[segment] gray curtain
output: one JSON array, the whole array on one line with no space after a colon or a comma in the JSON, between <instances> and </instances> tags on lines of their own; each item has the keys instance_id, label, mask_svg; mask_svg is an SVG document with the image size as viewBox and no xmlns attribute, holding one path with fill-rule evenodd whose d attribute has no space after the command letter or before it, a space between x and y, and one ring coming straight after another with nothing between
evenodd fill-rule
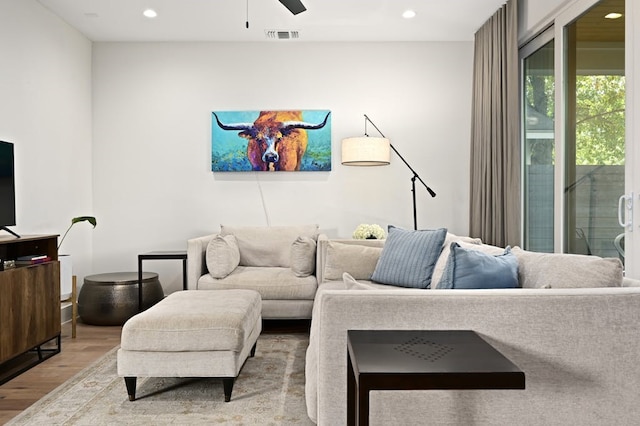
<instances>
[{"instance_id":1,"label":"gray curtain","mask_svg":"<svg viewBox=\"0 0 640 426\"><path fill-rule=\"evenodd\" d=\"M520 244L520 178L519 103L517 25L517 0L510 0L476 32L475 37L471 139L470 226L470 236L481 238L485 243L501 246Z\"/></svg>"}]
</instances>

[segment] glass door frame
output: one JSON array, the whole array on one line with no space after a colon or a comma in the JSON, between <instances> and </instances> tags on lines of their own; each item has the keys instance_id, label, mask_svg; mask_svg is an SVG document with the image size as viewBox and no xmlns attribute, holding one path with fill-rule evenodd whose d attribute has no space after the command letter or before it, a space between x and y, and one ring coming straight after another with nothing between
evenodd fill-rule
<instances>
[{"instance_id":1,"label":"glass door frame","mask_svg":"<svg viewBox=\"0 0 640 426\"><path fill-rule=\"evenodd\" d=\"M626 0L625 5L626 20L625 39L625 62L626 88L626 141L625 194L633 194L633 214L627 220L632 219L632 229L625 230L625 273L627 277L640 279L640 160L640 148L634 142L640 142L640 125L636 125L640 119L640 68L640 28L631 24L640 22L640 5L637 0Z\"/></svg>"},{"instance_id":2,"label":"glass door frame","mask_svg":"<svg viewBox=\"0 0 640 426\"><path fill-rule=\"evenodd\" d=\"M631 214L623 216L623 220L632 221L632 228L625 231L625 276L640 279L640 147L633 142L640 144L640 123L640 105L640 26L631 25L640 21L640 3L636 0L625 0L626 25L625 32L625 74L626 78L625 123L625 194L632 194L634 207ZM566 6L561 9L549 27L520 48L520 65L523 60L545 44L549 39L536 40L539 36L547 37L549 31L554 41L555 83L555 118L554 131L555 135L554 200L554 252L563 253L565 249L565 219L564 191L557 189L565 187L566 133L567 119L566 100L566 27L599 2L599 0L569 0ZM524 237L525 224L523 220L521 230ZM524 213L524 195L521 200ZM523 73L521 66L521 78Z\"/></svg>"},{"instance_id":3,"label":"glass door frame","mask_svg":"<svg viewBox=\"0 0 640 426\"><path fill-rule=\"evenodd\" d=\"M555 102L555 164L554 180L556 183L554 197L554 252L563 254L566 250L566 228L565 215L566 207L565 202L566 172L567 142L566 132L569 118L566 106L570 100L567 95L567 72L569 57L567 50L567 27L577 19L585 12L601 0L576 0L572 5L565 9L556 17L554 27L555 49L555 79L556 83Z\"/></svg>"},{"instance_id":4,"label":"glass door frame","mask_svg":"<svg viewBox=\"0 0 640 426\"><path fill-rule=\"evenodd\" d=\"M519 48L519 81L520 85L519 90L521 97L520 106L522 123L520 127L521 155L521 177L522 187L520 205L522 214L521 227L521 241L525 244L528 239L527 234L527 226L526 221L530 216L530 212L527 210L525 185L528 184L526 163L527 159L526 139L526 126L523 121L526 120L526 108L525 89L523 85L526 71L525 66L525 61L538 51L554 40L555 34L554 26L552 25L544 29L524 45ZM554 150L558 148L555 144L555 133L554 135ZM555 163L558 159L554 159L554 174L555 172ZM555 214L555 198L554 196L554 216ZM554 43L554 52L557 47ZM554 194L557 192L554 185ZM556 78L554 69L554 80ZM554 227L555 225L555 215L554 217Z\"/></svg>"}]
</instances>

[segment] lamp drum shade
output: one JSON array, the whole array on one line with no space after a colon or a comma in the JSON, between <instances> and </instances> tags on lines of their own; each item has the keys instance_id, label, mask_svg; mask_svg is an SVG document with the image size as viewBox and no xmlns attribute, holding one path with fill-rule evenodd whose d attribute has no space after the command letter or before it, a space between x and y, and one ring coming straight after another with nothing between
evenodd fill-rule
<instances>
[{"instance_id":1,"label":"lamp drum shade","mask_svg":"<svg viewBox=\"0 0 640 426\"><path fill-rule=\"evenodd\" d=\"M370 137L354 137L342 139L342 164L354 166L369 166L390 165L390 142L388 138Z\"/></svg>"}]
</instances>

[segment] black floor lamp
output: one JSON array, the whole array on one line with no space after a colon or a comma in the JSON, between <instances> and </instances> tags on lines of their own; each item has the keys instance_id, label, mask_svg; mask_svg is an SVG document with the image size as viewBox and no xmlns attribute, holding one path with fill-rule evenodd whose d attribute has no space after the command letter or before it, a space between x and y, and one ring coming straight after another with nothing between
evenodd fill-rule
<instances>
[{"instance_id":1,"label":"black floor lamp","mask_svg":"<svg viewBox=\"0 0 640 426\"><path fill-rule=\"evenodd\" d=\"M417 230L416 192L415 185L416 180L420 181L433 198L436 194L420 177L372 121L365 113L365 133L363 137L355 137L343 139L342 144L342 164L353 166L369 166L390 165L390 155L389 148L391 148L395 153L411 171L413 175L411 178L412 186L414 229ZM371 137L367 134L367 122L371 124L383 138Z\"/></svg>"}]
</instances>

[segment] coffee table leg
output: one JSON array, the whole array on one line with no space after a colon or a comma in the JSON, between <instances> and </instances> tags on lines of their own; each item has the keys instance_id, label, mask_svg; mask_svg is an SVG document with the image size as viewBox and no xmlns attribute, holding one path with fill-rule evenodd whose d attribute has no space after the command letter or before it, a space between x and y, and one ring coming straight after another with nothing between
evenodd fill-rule
<instances>
[{"instance_id":1,"label":"coffee table leg","mask_svg":"<svg viewBox=\"0 0 640 426\"><path fill-rule=\"evenodd\" d=\"M183 290L187 290L187 260L185 257L183 260Z\"/></svg>"},{"instance_id":2,"label":"coffee table leg","mask_svg":"<svg viewBox=\"0 0 640 426\"><path fill-rule=\"evenodd\" d=\"M367 386L362 383L362 379L361 377L357 387L357 424L360 426L369 426L369 394L370 390Z\"/></svg>"},{"instance_id":3,"label":"coffee table leg","mask_svg":"<svg viewBox=\"0 0 640 426\"><path fill-rule=\"evenodd\" d=\"M140 256L138 258L138 312L142 312L142 260Z\"/></svg>"},{"instance_id":4,"label":"coffee table leg","mask_svg":"<svg viewBox=\"0 0 640 426\"><path fill-rule=\"evenodd\" d=\"M347 352L347 420L347 426L354 426L356 423L356 398L357 388L356 384L355 375L349 354Z\"/></svg>"}]
</instances>

